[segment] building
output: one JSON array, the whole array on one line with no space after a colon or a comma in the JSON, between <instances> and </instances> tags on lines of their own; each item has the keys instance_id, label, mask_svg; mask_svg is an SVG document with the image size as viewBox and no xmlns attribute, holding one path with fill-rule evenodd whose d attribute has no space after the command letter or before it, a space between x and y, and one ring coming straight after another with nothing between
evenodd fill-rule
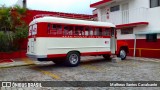
<instances>
[{"instance_id":1,"label":"building","mask_svg":"<svg viewBox=\"0 0 160 90\"><path fill-rule=\"evenodd\" d=\"M97 2L90 5L91 8L96 8L93 12L94 16L95 15L97 14L98 18L97 16L98 21L109 22L116 24L117 28L117 39L120 40L124 40L128 42L130 51L129 55L133 56L146 57L160 58L160 14L160 0L104 0Z\"/></svg>"}]
</instances>

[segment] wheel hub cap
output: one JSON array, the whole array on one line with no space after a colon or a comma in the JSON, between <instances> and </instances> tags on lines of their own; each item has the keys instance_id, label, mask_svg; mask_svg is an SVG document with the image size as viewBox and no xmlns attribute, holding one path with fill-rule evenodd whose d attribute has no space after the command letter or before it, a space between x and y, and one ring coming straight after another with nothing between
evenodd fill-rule
<instances>
[{"instance_id":1,"label":"wheel hub cap","mask_svg":"<svg viewBox=\"0 0 160 90\"><path fill-rule=\"evenodd\" d=\"M123 50L120 51L120 56L121 58L125 58L126 54L127 53Z\"/></svg>"},{"instance_id":2,"label":"wheel hub cap","mask_svg":"<svg viewBox=\"0 0 160 90\"><path fill-rule=\"evenodd\" d=\"M72 64L76 64L78 61L78 56L76 54L72 54L69 58L69 59Z\"/></svg>"}]
</instances>

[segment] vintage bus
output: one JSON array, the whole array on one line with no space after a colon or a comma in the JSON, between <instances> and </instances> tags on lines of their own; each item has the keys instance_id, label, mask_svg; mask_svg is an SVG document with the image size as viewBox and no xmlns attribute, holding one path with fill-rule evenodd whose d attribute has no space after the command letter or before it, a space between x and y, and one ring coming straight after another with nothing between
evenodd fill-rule
<instances>
[{"instance_id":1,"label":"vintage bus","mask_svg":"<svg viewBox=\"0 0 160 90\"><path fill-rule=\"evenodd\" d=\"M116 34L115 27L112 23L104 22L90 21L61 18L48 16L43 16L45 17L40 17L33 20L29 25L28 48L27 46L27 56L32 58L36 58L40 61L52 61L57 64L65 64L69 66L75 66L79 65L80 61L80 56L102 56L107 59L111 56L109 55L115 54L120 55L122 59L126 59L127 49L120 48L116 43ZM123 45L119 45L122 47L126 46L124 43ZM119 47L118 49L116 48Z\"/></svg>"}]
</instances>

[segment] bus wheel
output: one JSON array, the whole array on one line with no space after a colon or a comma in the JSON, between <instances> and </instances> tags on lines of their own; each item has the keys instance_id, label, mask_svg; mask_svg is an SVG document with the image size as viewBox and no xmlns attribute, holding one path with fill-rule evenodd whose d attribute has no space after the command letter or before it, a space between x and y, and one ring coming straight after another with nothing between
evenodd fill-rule
<instances>
[{"instance_id":1,"label":"bus wheel","mask_svg":"<svg viewBox=\"0 0 160 90\"><path fill-rule=\"evenodd\" d=\"M120 51L119 57L120 55L121 60L125 60L127 55L126 50L122 49Z\"/></svg>"},{"instance_id":2,"label":"bus wheel","mask_svg":"<svg viewBox=\"0 0 160 90\"><path fill-rule=\"evenodd\" d=\"M106 54L108 55L103 55L104 59L108 60L112 59L110 57L110 55Z\"/></svg>"},{"instance_id":3,"label":"bus wheel","mask_svg":"<svg viewBox=\"0 0 160 90\"><path fill-rule=\"evenodd\" d=\"M80 54L77 52L69 52L67 55L65 62L66 65L72 67L78 66L80 62Z\"/></svg>"}]
</instances>

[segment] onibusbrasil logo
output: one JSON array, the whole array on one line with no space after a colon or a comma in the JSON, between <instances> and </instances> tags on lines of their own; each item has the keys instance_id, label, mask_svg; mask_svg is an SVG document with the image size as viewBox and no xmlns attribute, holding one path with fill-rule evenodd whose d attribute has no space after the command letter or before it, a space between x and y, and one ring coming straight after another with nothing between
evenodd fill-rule
<instances>
[{"instance_id":1,"label":"onibusbrasil logo","mask_svg":"<svg viewBox=\"0 0 160 90\"><path fill-rule=\"evenodd\" d=\"M2 87L42 87L42 84L41 83L37 83L31 82L33 83L25 82L2 82Z\"/></svg>"}]
</instances>

